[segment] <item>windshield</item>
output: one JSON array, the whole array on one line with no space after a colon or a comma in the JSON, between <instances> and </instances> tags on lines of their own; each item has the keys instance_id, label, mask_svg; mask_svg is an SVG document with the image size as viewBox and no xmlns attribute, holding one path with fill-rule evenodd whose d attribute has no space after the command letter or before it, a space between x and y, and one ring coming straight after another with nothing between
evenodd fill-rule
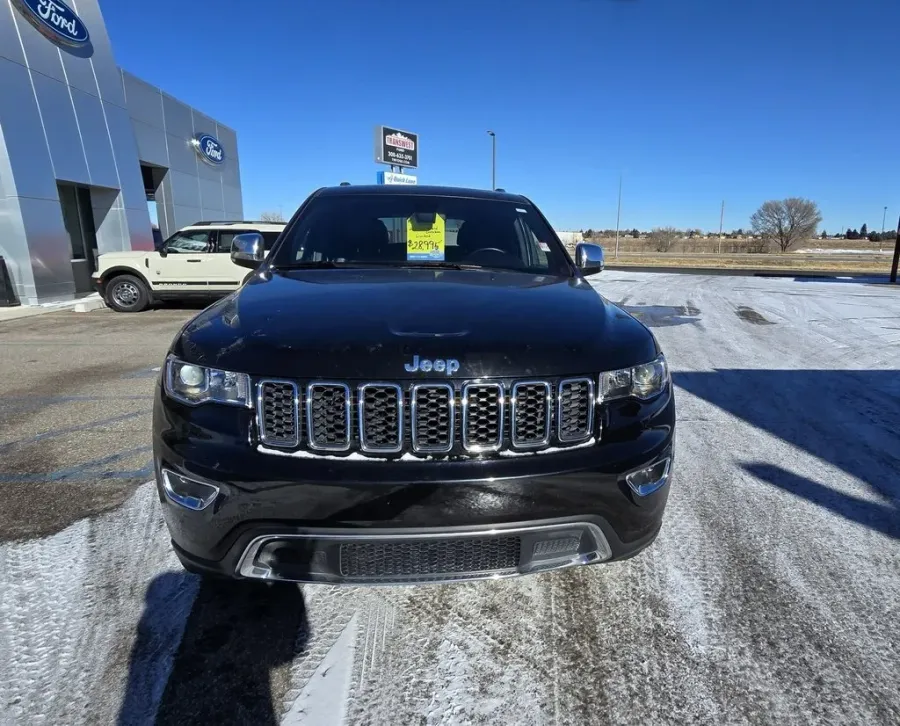
<instances>
[{"instance_id":1,"label":"windshield","mask_svg":"<svg viewBox=\"0 0 900 726\"><path fill-rule=\"evenodd\" d=\"M274 267L315 264L410 266L440 266L455 265L569 277L572 273L562 248L547 225L531 205L495 199L477 199L424 195L344 194L314 198L299 220L289 231L271 259Z\"/></svg>"}]
</instances>

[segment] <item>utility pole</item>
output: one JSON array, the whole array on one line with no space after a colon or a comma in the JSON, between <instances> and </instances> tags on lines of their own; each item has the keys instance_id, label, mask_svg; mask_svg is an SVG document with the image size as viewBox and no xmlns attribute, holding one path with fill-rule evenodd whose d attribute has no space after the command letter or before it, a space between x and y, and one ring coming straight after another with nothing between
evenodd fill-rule
<instances>
[{"instance_id":1,"label":"utility pole","mask_svg":"<svg viewBox=\"0 0 900 726\"><path fill-rule=\"evenodd\" d=\"M618 259L619 245L619 232L621 209L622 181L622 176L620 172L619 181L618 203L617 214L615 248L615 258Z\"/></svg>"},{"instance_id":2,"label":"utility pole","mask_svg":"<svg viewBox=\"0 0 900 726\"><path fill-rule=\"evenodd\" d=\"M492 182L491 189L492 191L496 189L496 134L491 130L486 132L491 136L492 140Z\"/></svg>"},{"instance_id":3,"label":"utility pole","mask_svg":"<svg viewBox=\"0 0 900 726\"><path fill-rule=\"evenodd\" d=\"M721 254L721 250L723 233L724 214L725 204L725 200L723 200L721 205L720 220L719 236L718 249L718 254Z\"/></svg>"},{"instance_id":4,"label":"utility pole","mask_svg":"<svg viewBox=\"0 0 900 726\"><path fill-rule=\"evenodd\" d=\"M882 225L881 236L879 240L879 252L881 252L883 248L883 243L885 231L885 222L886 218L887 206L884 206L883 219Z\"/></svg>"}]
</instances>

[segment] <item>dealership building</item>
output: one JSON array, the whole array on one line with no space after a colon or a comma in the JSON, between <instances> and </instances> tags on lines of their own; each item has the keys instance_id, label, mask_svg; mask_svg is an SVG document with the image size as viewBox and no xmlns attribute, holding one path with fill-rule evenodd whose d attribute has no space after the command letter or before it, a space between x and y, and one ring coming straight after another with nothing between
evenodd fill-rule
<instances>
[{"instance_id":1,"label":"dealership building","mask_svg":"<svg viewBox=\"0 0 900 726\"><path fill-rule=\"evenodd\" d=\"M19 303L31 304L70 299L90 291L90 276L101 253L128 250L154 250L154 233L150 211L155 207L161 239L196 221L244 218L236 131L117 67L98 0L0 0L0 250Z\"/></svg>"}]
</instances>

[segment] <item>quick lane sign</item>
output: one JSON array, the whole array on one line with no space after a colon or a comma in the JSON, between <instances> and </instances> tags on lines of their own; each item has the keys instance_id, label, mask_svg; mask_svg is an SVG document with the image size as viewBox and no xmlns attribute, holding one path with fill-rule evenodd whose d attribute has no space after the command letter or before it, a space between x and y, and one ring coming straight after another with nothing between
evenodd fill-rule
<instances>
[{"instance_id":1,"label":"quick lane sign","mask_svg":"<svg viewBox=\"0 0 900 726\"><path fill-rule=\"evenodd\" d=\"M387 171L379 171L377 174L377 183L381 185L399 184L404 185L417 185L417 176Z\"/></svg>"}]
</instances>

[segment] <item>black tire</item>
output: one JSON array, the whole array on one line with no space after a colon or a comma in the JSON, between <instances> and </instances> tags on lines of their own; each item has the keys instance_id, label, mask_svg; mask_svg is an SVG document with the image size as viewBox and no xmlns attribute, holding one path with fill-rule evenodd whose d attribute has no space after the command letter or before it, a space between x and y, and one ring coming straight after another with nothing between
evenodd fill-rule
<instances>
[{"instance_id":1,"label":"black tire","mask_svg":"<svg viewBox=\"0 0 900 726\"><path fill-rule=\"evenodd\" d=\"M106 286L106 302L109 307L119 312L139 312L145 310L150 305L150 293L146 285L140 278L130 275L119 275L111 280Z\"/></svg>"}]
</instances>

